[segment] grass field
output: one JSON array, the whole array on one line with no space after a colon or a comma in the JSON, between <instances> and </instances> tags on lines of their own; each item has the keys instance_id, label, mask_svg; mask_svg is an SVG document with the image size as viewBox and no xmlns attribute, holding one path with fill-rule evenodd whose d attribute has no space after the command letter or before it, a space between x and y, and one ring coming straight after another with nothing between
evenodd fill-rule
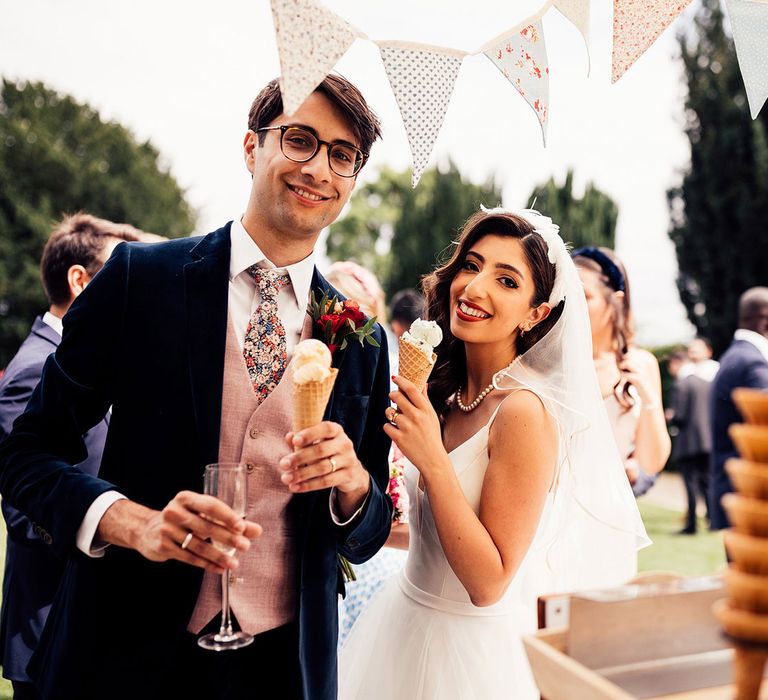
<instances>
[{"instance_id":1,"label":"grass field","mask_svg":"<svg viewBox=\"0 0 768 700\"><path fill-rule=\"evenodd\" d=\"M707 533L704 523L700 523L700 534L693 536L684 536L673 534L681 528L681 513L649 504L641 503L640 509L649 535L654 543L639 553L639 571L667 571L680 573L686 575L704 575L718 572L726 565L722 541L722 533ZM12 695L11 683L4 679L0 679L0 700L11 700ZM5 564L5 530L3 521L0 517L0 569Z\"/></svg>"}]
</instances>

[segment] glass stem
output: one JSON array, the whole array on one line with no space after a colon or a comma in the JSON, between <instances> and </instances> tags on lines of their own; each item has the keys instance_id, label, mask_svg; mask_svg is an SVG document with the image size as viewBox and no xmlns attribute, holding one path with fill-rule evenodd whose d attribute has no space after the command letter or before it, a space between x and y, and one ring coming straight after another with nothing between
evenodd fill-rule
<instances>
[{"instance_id":1,"label":"glass stem","mask_svg":"<svg viewBox=\"0 0 768 700\"><path fill-rule=\"evenodd\" d=\"M231 620L229 598L229 571L225 571L222 575L222 613L220 630L219 635L222 637L231 637L233 634L233 630Z\"/></svg>"}]
</instances>

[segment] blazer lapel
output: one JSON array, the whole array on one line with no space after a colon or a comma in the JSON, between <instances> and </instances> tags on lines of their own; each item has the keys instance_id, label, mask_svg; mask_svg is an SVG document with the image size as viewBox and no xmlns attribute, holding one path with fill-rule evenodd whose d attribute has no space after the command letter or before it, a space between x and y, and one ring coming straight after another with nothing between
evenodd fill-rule
<instances>
[{"instance_id":1,"label":"blazer lapel","mask_svg":"<svg viewBox=\"0 0 768 700\"><path fill-rule=\"evenodd\" d=\"M185 265L184 272L186 307L186 337L181 345L186 346L195 421L195 435L198 442L201 458L206 463L217 462L221 414L227 322L230 253L230 223L226 226L206 236L189 252L193 261Z\"/></svg>"},{"instance_id":2,"label":"blazer lapel","mask_svg":"<svg viewBox=\"0 0 768 700\"><path fill-rule=\"evenodd\" d=\"M34 334L50 343L52 346L52 351L57 348L61 341L61 336L55 330L42 320L42 317L37 317L34 322L31 331Z\"/></svg>"}]
</instances>

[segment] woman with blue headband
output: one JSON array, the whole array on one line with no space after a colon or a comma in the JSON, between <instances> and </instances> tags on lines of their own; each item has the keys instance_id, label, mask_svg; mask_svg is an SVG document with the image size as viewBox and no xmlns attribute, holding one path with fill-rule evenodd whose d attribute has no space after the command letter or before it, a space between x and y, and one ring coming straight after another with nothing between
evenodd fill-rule
<instances>
[{"instance_id":1,"label":"woman with blue headband","mask_svg":"<svg viewBox=\"0 0 768 700\"><path fill-rule=\"evenodd\" d=\"M628 280L624 266L612 250L602 247L584 247L573 251L572 256L585 290L591 325L594 362L602 395L627 474L636 496L642 495L652 486L658 473L663 469L670 454L671 443L666 426L661 398L661 378L657 360L651 353L633 345L634 332Z\"/></svg>"}]
</instances>

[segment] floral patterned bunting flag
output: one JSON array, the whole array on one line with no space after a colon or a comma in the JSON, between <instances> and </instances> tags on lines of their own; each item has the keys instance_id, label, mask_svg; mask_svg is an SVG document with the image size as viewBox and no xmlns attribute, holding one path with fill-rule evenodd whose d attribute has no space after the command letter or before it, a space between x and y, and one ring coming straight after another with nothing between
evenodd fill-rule
<instances>
[{"instance_id":1,"label":"floral patterned bunting flag","mask_svg":"<svg viewBox=\"0 0 768 700\"><path fill-rule=\"evenodd\" d=\"M364 34L354 28L341 18L312 0L272 0L271 4L281 67L280 85L285 114L292 115L329 73L358 36L364 39Z\"/></svg>"},{"instance_id":2,"label":"floral patterned bunting flag","mask_svg":"<svg viewBox=\"0 0 768 700\"><path fill-rule=\"evenodd\" d=\"M412 184L415 188L428 162L449 103L465 52L445 48L399 42L377 42L385 69L401 113L411 150L413 167Z\"/></svg>"},{"instance_id":3,"label":"floral patterned bunting flag","mask_svg":"<svg viewBox=\"0 0 768 700\"><path fill-rule=\"evenodd\" d=\"M613 37L612 83L616 82L655 41L660 35L685 8L691 0L622 0L614 0Z\"/></svg>"},{"instance_id":4,"label":"floral patterned bunting flag","mask_svg":"<svg viewBox=\"0 0 768 700\"><path fill-rule=\"evenodd\" d=\"M752 119L756 119L768 97L768 45L766 41L768 34L768 2L752 2L748 0L726 0L739 65L746 90Z\"/></svg>"},{"instance_id":5,"label":"floral patterned bunting flag","mask_svg":"<svg viewBox=\"0 0 768 700\"><path fill-rule=\"evenodd\" d=\"M542 23L540 19L509 34L506 38L494 42L483 52L518 91L535 112L540 124L545 144L549 103L549 70Z\"/></svg>"}]
</instances>

